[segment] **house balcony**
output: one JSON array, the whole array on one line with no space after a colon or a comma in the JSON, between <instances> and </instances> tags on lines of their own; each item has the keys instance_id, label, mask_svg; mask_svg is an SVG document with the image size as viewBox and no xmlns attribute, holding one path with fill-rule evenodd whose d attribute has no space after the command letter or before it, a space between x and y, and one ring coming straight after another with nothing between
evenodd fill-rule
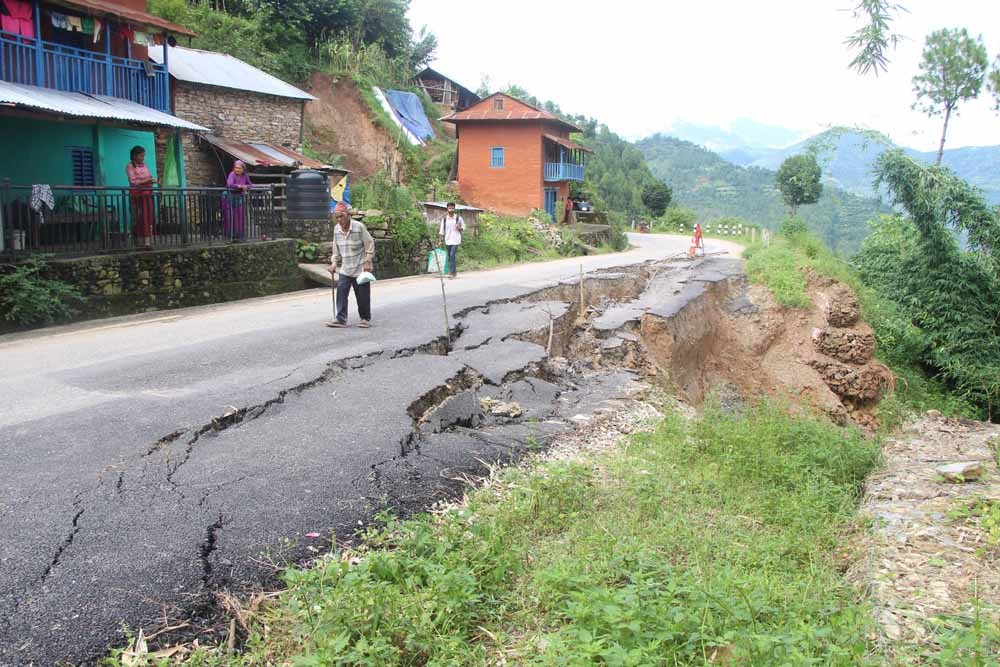
<instances>
[{"instance_id":1,"label":"house balcony","mask_svg":"<svg viewBox=\"0 0 1000 667\"><path fill-rule=\"evenodd\" d=\"M18 84L36 86L67 92L76 92L122 98L170 114L169 77L164 65L85 50L6 32L0 32L0 80Z\"/></svg>"},{"instance_id":2,"label":"house balcony","mask_svg":"<svg viewBox=\"0 0 1000 667\"><path fill-rule=\"evenodd\" d=\"M544 164L544 181L548 182L569 181L584 181L584 165L565 162L548 162Z\"/></svg>"}]
</instances>

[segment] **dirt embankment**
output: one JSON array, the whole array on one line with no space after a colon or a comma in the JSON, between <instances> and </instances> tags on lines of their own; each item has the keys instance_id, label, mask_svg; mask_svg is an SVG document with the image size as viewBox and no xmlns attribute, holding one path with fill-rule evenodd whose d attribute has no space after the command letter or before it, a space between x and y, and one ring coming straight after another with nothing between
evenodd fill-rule
<instances>
[{"instance_id":1,"label":"dirt embankment","mask_svg":"<svg viewBox=\"0 0 1000 667\"><path fill-rule=\"evenodd\" d=\"M793 404L810 406L840 425L854 424L870 431L878 427L874 412L883 393L895 382L890 370L873 358L875 344L873 330L859 319L859 306L852 291L836 281L814 276L810 278L811 310L781 307L766 288L748 285L739 265L692 268L679 263L658 270L637 300L626 305L596 304L590 307L555 352L576 360L588 358L601 365L623 365L660 378L686 400L698 405L713 391L724 400L753 400L764 395L788 398Z\"/></svg>"},{"instance_id":2,"label":"dirt embankment","mask_svg":"<svg viewBox=\"0 0 1000 667\"><path fill-rule=\"evenodd\" d=\"M336 79L326 74L317 72L311 78L307 87L309 92L317 98L305 106L305 134L307 143L317 152L324 155L344 155L343 167L352 171L355 177L367 178L382 170L386 171L393 179L398 180L403 168L403 157L394 138L372 118L372 114L353 81L344 77Z\"/></svg>"}]
</instances>

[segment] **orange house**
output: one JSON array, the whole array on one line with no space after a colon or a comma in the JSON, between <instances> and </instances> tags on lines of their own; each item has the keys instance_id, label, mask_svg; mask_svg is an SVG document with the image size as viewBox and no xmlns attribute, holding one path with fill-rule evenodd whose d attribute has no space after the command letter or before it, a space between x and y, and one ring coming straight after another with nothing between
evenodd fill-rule
<instances>
[{"instance_id":1,"label":"orange house","mask_svg":"<svg viewBox=\"0 0 1000 667\"><path fill-rule=\"evenodd\" d=\"M440 120L455 124L458 141L458 179L461 196L466 201L482 208L510 214L527 214L536 209L544 209L555 217L557 202L565 201L569 195L569 182L584 180L585 155L592 151L568 139L571 132L581 132L579 128L551 113L501 93L496 93L465 110L446 116Z\"/></svg>"}]
</instances>

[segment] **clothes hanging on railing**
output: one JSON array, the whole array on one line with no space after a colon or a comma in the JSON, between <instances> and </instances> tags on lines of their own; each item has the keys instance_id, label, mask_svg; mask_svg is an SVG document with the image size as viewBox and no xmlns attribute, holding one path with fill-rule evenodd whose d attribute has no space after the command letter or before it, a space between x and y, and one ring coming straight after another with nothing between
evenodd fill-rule
<instances>
[{"instance_id":1,"label":"clothes hanging on railing","mask_svg":"<svg viewBox=\"0 0 1000 667\"><path fill-rule=\"evenodd\" d=\"M35 30L33 18L33 5L26 0L1 0L6 10L6 14L0 13L0 27L3 31L31 38L35 38Z\"/></svg>"},{"instance_id":2,"label":"clothes hanging on railing","mask_svg":"<svg viewBox=\"0 0 1000 667\"><path fill-rule=\"evenodd\" d=\"M33 184L30 206L34 210L39 214L41 222L45 223L43 207L47 206L49 210L54 210L54 197L50 185L46 184Z\"/></svg>"},{"instance_id":3,"label":"clothes hanging on railing","mask_svg":"<svg viewBox=\"0 0 1000 667\"><path fill-rule=\"evenodd\" d=\"M93 42L96 43L99 41L100 37L103 27L103 21L98 18L93 18Z\"/></svg>"},{"instance_id":4,"label":"clothes hanging on railing","mask_svg":"<svg viewBox=\"0 0 1000 667\"><path fill-rule=\"evenodd\" d=\"M82 32L82 22L81 17L77 16L73 16L67 15L66 19L67 23L67 30L74 32Z\"/></svg>"}]
</instances>

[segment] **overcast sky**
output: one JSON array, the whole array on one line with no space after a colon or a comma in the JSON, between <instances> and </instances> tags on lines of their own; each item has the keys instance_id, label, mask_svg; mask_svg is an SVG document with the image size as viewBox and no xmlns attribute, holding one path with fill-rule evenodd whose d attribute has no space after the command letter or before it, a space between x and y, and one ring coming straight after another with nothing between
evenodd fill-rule
<instances>
[{"instance_id":1,"label":"overcast sky","mask_svg":"<svg viewBox=\"0 0 1000 667\"><path fill-rule=\"evenodd\" d=\"M860 125L886 132L898 143L925 150L937 148L941 122L913 110L912 76L916 73L926 34L942 27L966 27L975 35L981 32L992 60L1000 53L1000 0L898 0L910 11L899 15L894 26L906 39L894 51L888 74L862 77L847 67L851 57L842 41L857 26L847 8L857 0L688 0L684 2L629 0L412 0L410 18L415 30L425 25L437 35L440 44L434 66L473 90L487 74L494 90L515 82L538 97L555 101L566 111L595 117L631 140L669 128L676 119L724 127L739 117L810 132L834 125ZM1000 144L1000 118L985 95L961 106L949 129L948 147Z\"/></svg>"}]
</instances>

